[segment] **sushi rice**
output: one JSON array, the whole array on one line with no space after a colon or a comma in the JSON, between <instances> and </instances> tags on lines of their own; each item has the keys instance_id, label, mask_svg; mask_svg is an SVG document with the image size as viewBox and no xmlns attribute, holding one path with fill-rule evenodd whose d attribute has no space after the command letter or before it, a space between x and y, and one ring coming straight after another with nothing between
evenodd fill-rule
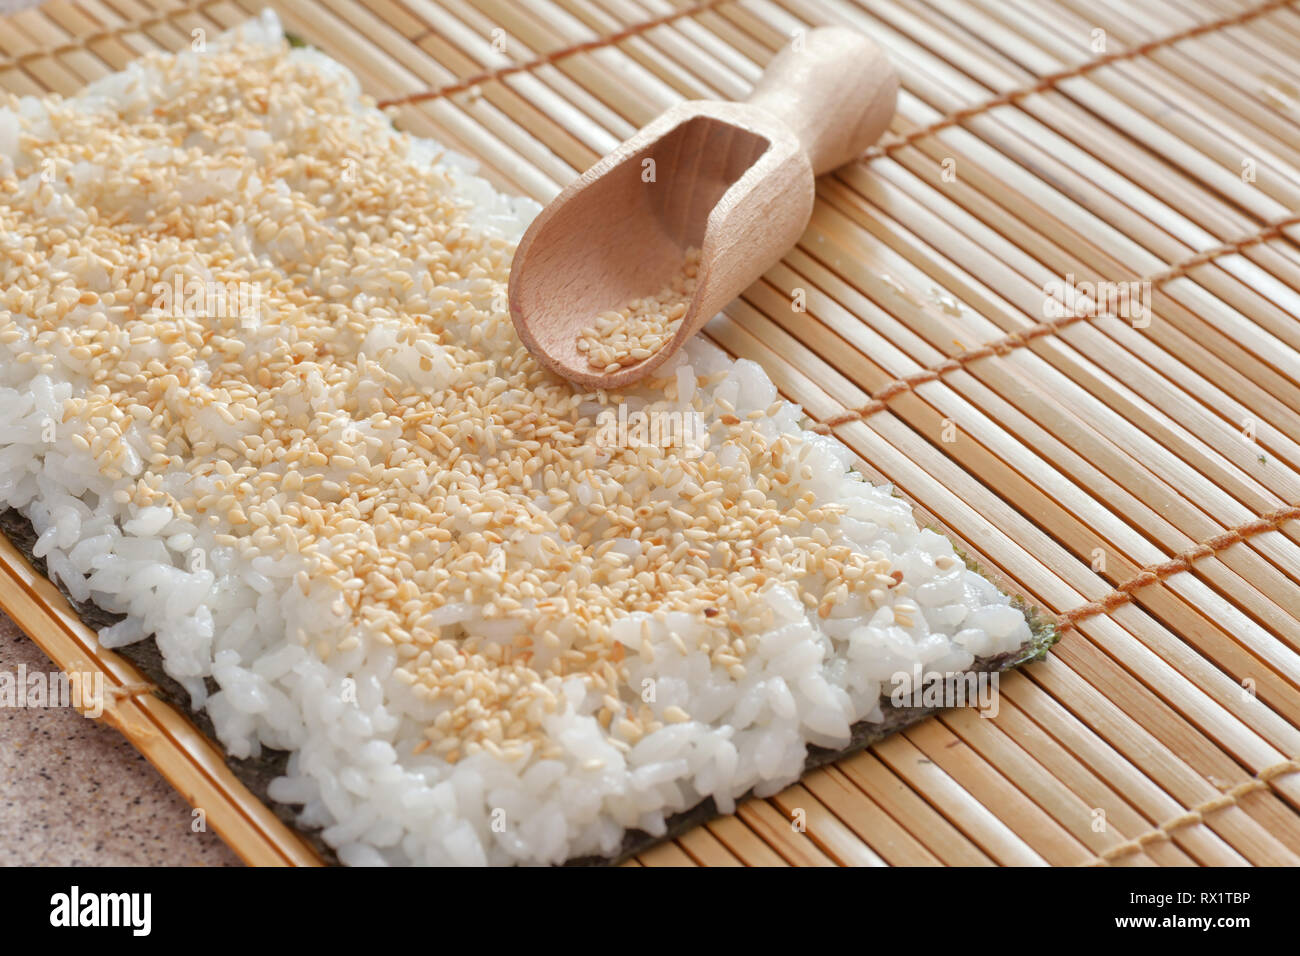
<instances>
[{"instance_id":1,"label":"sushi rice","mask_svg":"<svg viewBox=\"0 0 1300 956\"><path fill-rule=\"evenodd\" d=\"M6 227L0 240L0 472L0 504L25 514L39 536L34 552L71 597L126 616L98 634L104 648L155 637L167 670L209 714L223 748L238 759L272 748L290 750L287 772L269 787L272 799L299 807L302 826L318 828L346 865L543 865L616 852L629 829L662 835L666 819L711 797L725 813L748 791L771 795L800 777L809 744L844 748L856 721L879 721L892 674L967 670L976 658L1014 651L1031 640L1025 617L991 583L966 568L944 536L919 528L907 504L851 469L852 455L839 442L804 429L800 409L781 400L763 369L697 339L653 383L626 393L582 395L567 406L570 419L591 421L620 402L635 410L702 415L709 463L736 463L739 435L765 449L759 466L733 469L726 502L701 492L675 501L697 529L748 495L777 500L792 515L781 535L866 572L845 584L823 567L769 559L750 590L698 600L688 587L659 608L611 605L592 627L607 655L565 670L536 664L563 656L583 635L553 623L544 644L529 600L502 616L487 568L478 589L417 596L432 603L400 639L390 618L348 604L322 583L321 564L343 547L338 536L299 551L291 532L251 556L231 543L249 532L240 508L193 510L141 500L132 482L167 441L150 409L93 412L103 395L86 354L46 327L22 279L39 259L71 294L64 323L93 324L98 294L123 279L50 239L42 245ZM165 143L122 157L82 157L45 176L34 145L74 135L78 122L118 119L146 139L151 107L188 99L196 115L191 150L234 150L261 175L271 143L289 141L296 155L323 148L317 118L285 113L302 105L272 86L256 127L222 123L220 98L207 95L220 64L325 91L352 113L329 127L337 138L384 138L393 162L430 183L464 241L477 241L503 262L539 207L495 192L468 161L428 141L393 132L347 70L311 48L290 49L269 11L197 52L148 57L66 99L0 101L0 211L20 208L50 224L109 218L148 223L155 197L145 174L135 194L96 199L112 163L170 163ZM414 693L416 665L438 670L428 647L453 657L459 644L493 661L510 650L535 656L537 705L502 735L468 719L449 729L449 697ZM426 308L374 310L352 301L374 328L331 344L356 366L358 392L390 383L436 391L452 373L451 345L420 347L402 329L430 323ZM453 308L439 313L441 343L464 341L502 363L520 347L501 304L506 275L443 263L447 283L498 314L488 326ZM207 478L228 473L219 453L245 433L220 394L192 420L187 451L160 472L173 503L214 490L193 487L195 458L207 459ZM595 524L595 537L570 536L572 521L542 497L555 548L578 545L583 555L563 574L579 579L613 551L631 563L649 546L623 523ZM262 282L310 280L292 267L301 236L239 227L248 259L226 270L262 268ZM374 230L350 266L358 286L390 280L395 260L416 280L431 270L393 234ZM307 207L327 199L298 183L250 181L244 171L185 183L192 204L241 188ZM608 500L659 501L680 450L668 448L650 470L626 468ZM311 415L347 415L373 446L389 440L345 395L321 386L310 395ZM267 347L280 328L273 318L247 325L230 349ZM168 352L134 340L141 375L167 376ZM436 472L410 472L414 494L450 502ZM116 465L82 430L115 420ZM297 480L287 471L267 507L290 509ZM512 566L544 555L540 540L509 553ZM605 491L564 486L580 511ZM705 533L688 538L711 564L722 560ZM321 173L328 189L348 187L336 165ZM487 457L462 443L448 458ZM173 248L192 243L181 222ZM469 513L457 536L481 527ZM543 489L500 489L530 499ZM176 403L173 385L159 401Z\"/></svg>"}]
</instances>

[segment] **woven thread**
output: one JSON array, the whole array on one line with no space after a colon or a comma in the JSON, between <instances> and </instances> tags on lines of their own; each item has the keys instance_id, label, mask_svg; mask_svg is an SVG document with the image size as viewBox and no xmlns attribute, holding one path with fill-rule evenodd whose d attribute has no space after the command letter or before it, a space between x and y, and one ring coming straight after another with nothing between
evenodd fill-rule
<instances>
[{"instance_id":1,"label":"woven thread","mask_svg":"<svg viewBox=\"0 0 1300 956\"><path fill-rule=\"evenodd\" d=\"M921 139L1001 106L1010 105L1028 96L1050 90L1065 80L1079 77L1105 66L1137 58L1187 39L1244 23L1293 4L1296 0L1267 0L1257 6L1115 52L1092 59L1076 66L1044 76L1031 85L1007 92L980 103L958 109L931 123L872 147L863 154L864 159L876 158L912 144ZM519 64L484 72L451 84L411 94L380 101L381 107L406 105L454 95L484 83L540 68L578 54L610 46L660 26L723 6L736 0L707 0L653 19L638 23L601 38L572 45Z\"/></svg>"},{"instance_id":2,"label":"woven thread","mask_svg":"<svg viewBox=\"0 0 1300 956\"><path fill-rule=\"evenodd\" d=\"M1031 85L1007 92L980 103L958 109L933 122L870 148L862 158L869 159L887 154L998 107L1012 104L1033 94L1046 92L1066 80L1079 77L1105 66L1137 58L1187 39L1244 23L1294 4L1296 0L1267 0L1257 6L1115 52L1091 59L1074 67L1046 75ZM737 0L703 0L668 14L637 23L603 37L571 45L522 63L484 72L441 87L379 101L381 107L407 105L445 97L469 90L478 85L551 65L571 56L611 46L660 26L721 7ZM168 23L182 15L199 14L219 0L203 0L196 4L154 16L125 22L110 29L87 34L67 43L31 51L0 61L0 69L20 66L38 59L89 49L89 44ZM435 33L432 27L412 42Z\"/></svg>"},{"instance_id":3,"label":"woven thread","mask_svg":"<svg viewBox=\"0 0 1300 956\"><path fill-rule=\"evenodd\" d=\"M1067 80L1081 77L1103 67L1138 58L1160 49L1200 35L1243 24L1259 17L1292 5L1296 0L1267 0L1257 6L1116 52L1102 55L1073 67L1045 75L1034 83L999 95L983 102L956 110L931 123L872 147L865 154L866 160L883 156L964 121L999 107L1013 104L1031 95L1047 92Z\"/></svg>"},{"instance_id":4,"label":"woven thread","mask_svg":"<svg viewBox=\"0 0 1300 956\"><path fill-rule=\"evenodd\" d=\"M1212 556L1247 538L1277 529L1286 521L1300 519L1300 506L1291 505L1268 513L1254 520L1207 539L1167 561L1145 567L1134 576L1115 588L1102 599L1084 604L1058 615L1056 621L1058 632L1063 633L1076 628L1081 620L1107 613L1134 600L1134 592L1149 585L1156 584L1177 573L1191 570L1194 561Z\"/></svg>"},{"instance_id":5,"label":"woven thread","mask_svg":"<svg viewBox=\"0 0 1300 956\"><path fill-rule=\"evenodd\" d=\"M157 686L149 682L134 682L107 689L106 695L116 701L131 698L156 691Z\"/></svg>"},{"instance_id":6,"label":"woven thread","mask_svg":"<svg viewBox=\"0 0 1300 956\"><path fill-rule=\"evenodd\" d=\"M705 0L662 16L643 21L606 36L565 47L525 62L483 72L441 87L379 101L380 108L403 106L449 96L469 90L484 83L501 80L512 75L534 71L578 54L608 47L658 27L720 7L735 0ZM413 42L436 32L431 29Z\"/></svg>"},{"instance_id":7,"label":"woven thread","mask_svg":"<svg viewBox=\"0 0 1300 956\"><path fill-rule=\"evenodd\" d=\"M634 25L607 36L566 47L524 63L482 73L446 86L380 102L380 106L399 105L452 95L469 89L482 83L533 70L571 56L609 46L659 26L722 6L736 0L704 0L691 6ZM29 51L0 61L0 69L14 68L45 57L56 57L72 52L89 49L89 44L126 35L169 23L181 16L204 13L206 7L212 6L222 0L201 0L193 5L144 18L126 21L112 28L87 34L63 44ZM437 32L432 27L410 41L414 43Z\"/></svg>"},{"instance_id":8,"label":"woven thread","mask_svg":"<svg viewBox=\"0 0 1300 956\"><path fill-rule=\"evenodd\" d=\"M1174 833L1186 827L1203 823L1206 817L1221 810L1237 805L1242 798L1252 793L1269 789L1271 782L1279 777L1300 771L1300 762L1293 758L1270 766L1261 771L1251 779L1238 784L1216 797L1197 805L1155 828L1134 838L1111 847L1083 865L1093 867L1110 865L1113 861L1139 852L1147 845L1171 840Z\"/></svg>"},{"instance_id":9,"label":"woven thread","mask_svg":"<svg viewBox=\"0 0 1300 956\"><path fill-rule=\"evenodd\" d=\"M954 110L937 120L870 148L863 155L864 160L886 155L936 133L1004 105L1011 105L1028 96L1049 91L1068 79L1078 78L1102 67L1134 59L1187 39L1239 25L1294 4L1296 0L1267 0L1257 6L1118 51L1100 56L1070 68L1043 76L1033 84L1004 93L980 103ZM380 107L409 105L464 92L482 84L538 69L579 54L611 46L660 26L716 9L737 0L704 0L664 15L637 23L603 37L568 46L525 62L483 72L448 85L379 101ZM150 17L125 22L113 28L85 35L67 43L28 52L0 61L0 69L24 65L38 59L89 49L89 44L168 23L180 16L201 13L219 0L203 0L191 6ZM410 42L415 42L436 32L430 28Z\"/></svg>"},{"instance_id":10,"label":"woven thread","mask_svg":"<svg viewBox=\"0 0 1300 956\"><path fill-rule=\"evenodd\" d=\"M1035 324L970 350L966 350L941 362L909 375L893 380L869 395L870 400L862 406L830 417L812 426L810 430L822 434L830 434L834 428L864 419L885 409L890 399L914 390L920 385L935 381L976 361L996 355L1004 356L1038 338L1052 334L1080 322L1103 318L1116 318L1111 312L1069 315ZM1250 246L1278 237L1284 229L1300 224L1300 214L1292 214L1267 224L1258 231L1200 252L1153 275L1135 281L1158 286L1183 276L1191 269L1224 255L1237 253Z\"/></svg>"},{"instance_id":11,"label":"woven thread","mask_svg":"<svg viewBox=\"0 0 1300 956\"><path fill-rule=\"evenodd\" d=\"M22 66L27 63L47 57L51 58L83 50L94 53L89 44L120 37L170 23L181 16L204 13L206 7L214 5L222 0L201 0L193 5L137 20L130 20L112 28L86 34L68 42L51 47L32 50L0 61L0 70Z\"/></svg>"}]
</instances>

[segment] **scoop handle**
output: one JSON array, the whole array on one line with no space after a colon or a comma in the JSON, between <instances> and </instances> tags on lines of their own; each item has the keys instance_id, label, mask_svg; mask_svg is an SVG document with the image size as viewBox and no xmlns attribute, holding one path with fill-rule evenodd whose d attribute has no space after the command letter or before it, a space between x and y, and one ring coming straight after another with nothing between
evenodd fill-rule
<instances>
[{"instance_id":1,"label":"scoop handle","mask_svg":"<svg viewBox=\"0 0 1300 956\"><path fill-rule=\"evenodd\" d=\"M839 27L821 27L796 36L791 44L779 52L761 76L747 102L779 117L797 136L817 176L852 161L874 143L887 128L895 110L898 86L897 74L886 55L875 43L856 31Z\"/></svg>"}]
</instances>

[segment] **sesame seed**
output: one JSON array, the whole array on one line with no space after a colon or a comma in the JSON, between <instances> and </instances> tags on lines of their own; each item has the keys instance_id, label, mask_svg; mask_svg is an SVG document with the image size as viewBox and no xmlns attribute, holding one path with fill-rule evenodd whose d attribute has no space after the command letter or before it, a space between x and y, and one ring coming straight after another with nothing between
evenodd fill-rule
<instances>
[{"instance_id":1,"label":"sesame seed","mask_svg":"<svg viewBox=\"0 0 1300 956\"><path fill-rule=\"evenodd\" d=\"M585 355L590 366L608 373L637 364L658 352L675 336L688 309L689 300L696 289L700 250L694 246L685 251L682 267L669 283L653 296L631 300L620 308L599 313L592 322L579 333L576 343L577 350Z\"/></svg>"},{"instance_id":2,"label":"sesame seed","mask_svg":"<svg viewBox=\"0 0 1300 956\"><path fill-rule=\"evenodd\" d=\"M482 753L509 760L556 753L543 732L544 717L560 708L562 679L576 675L600 697L600 719L621 746L663 726L642 704L631 666L700 653L738 683L772 619L761 592L778 580L823 617L854 594L879 607L904 590L887 560L833 547L823 528L845 512L799 487L811 474L798 437L763 430L786 406L743 412L714 391L728 373L699 376L688 396L674 379L649 383L638 399L679 404L707 421L710 452L694 458L663 447L601 447L595 416L629 398L624 392L580 392L544 372L518 339L508 314L493 305L506 294L513 244L472 228L448 184L375 114L359 116L321 76L293 61L208 57L191 67L155 59L183 94L145 115L88 113L54 103L59 139L25 138L16 171L28 179L48 159L61 169L93 162L100 175L19 191L8 178L0 214L0 349L35 367L63 366L88 385L65 403L59 434L114 482L114 502L170 508L191 542L203 537L249 561L301 561L294 588L340 617L349 636L291 635L286 639L335 662L371 641L392 648L400 682L433 706L419 746L452 763ZM619 370L655 356L677 334L699 280L699 249L689 249L679 272L662 290L593 316L576 343L594 369ZM313 151L178 148L220 131L195 110L199 96L219 101L231 131L274 133L273 122L311 126ZM200 296L162 303L154 285L201 275ZM481 614L501 640L472 636L452 612L463 603ZM67 190L87 216L52 220L45 211ZM612 636L631 613L646 615L631 643ZM687 640L666 621L683 613L700 625ZM148 184L149 217L127 215L143 186ZM355 174L345 189L331 186L330 174L345 167ZM236 309L239 290L257 293L253 310ZM692 718L670 706L661 719L675 724ZM239 183L216 192L193 184Z\"/></svg>"}]
</instances>

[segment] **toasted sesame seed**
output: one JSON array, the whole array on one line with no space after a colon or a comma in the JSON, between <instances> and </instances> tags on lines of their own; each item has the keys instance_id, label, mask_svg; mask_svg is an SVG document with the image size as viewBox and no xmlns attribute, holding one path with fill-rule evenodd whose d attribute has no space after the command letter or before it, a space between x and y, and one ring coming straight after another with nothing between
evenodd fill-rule
<instances>
[{"instance_id":1,"label":"toasted sesame seed","mask_svg":"<svg viewBox=\"0 0 1300 956\"><path fill-rule=\"evenodd\" d=\"M673 396L708 422L711 451L699 457L598 444L594 413L626 400L616 392L581 393L549 376L518 341L509 315L493 306L506 292L512 244L472 230L445 183L375 116L358 117L321 78L288 62L242 70L237 59L208 58L231 129L267 131L267 88L277 89L276 110L313 126L313 155L174 148L208 131L189 97L141 117L88 114L57 106L61 139L23 141L22 175L49 159L61 167L93 161L104 169L81 204L95 215L55 224L43 211L69 183L6 192L0 215L8 255L0 261L0 343L19 363L67 365L90 385L65 404L59 433L115 481L114 502L170 508L192 541L202 536L248 561L292 557L311 570L294 575L296 591L334 610L351 630L337 644L306 633L288 638L324 659L355 652L367 637L394 650L399 681L436 707L418 747L452 762L481 753L512 760L555 753L542 731L543 716L559 709L561 679L575 674L600 694L600 718L622 746L663 726L641 703L628 664L702 653L734 681L743 681L759 632L773 625L761 591L778 579L824 617L853 593L880 607L903 590L884 557L853 555L810 525L834 523L845 510L798 487L811 473L796 436L765 437L763 420L784 413L782 402L742 414L714 389L728 373L700 376L687 396L671 378L641 396ZM698 280L699 249L664 290L595 316L577 341L592 367L617 370L654 356L677 333ZM257 290L260 305L247 316L207 301L159 303L154 278L190 277L199 264L224 290ZM449 612L468 604L506 636L498 642L468 635ZM613 640L615 625L634 611L653 619L631 643ZM97 212L93 201L125 209L148 183L148 218ZM187 183L228 182L241 185L197 201ZM677 612L702 625L686 640L664 620ZM328 174L346 165L356 175L346 188L331 188ZM671 724L691 717L671 706L661 716Z\"/></svg>"},{"instance_id":2,"label":"toasted sesame seed","mask_svg":"<svg viewBox=\"0 0 1300 956\"><path fill-rule=\"evenodd\" d=\"M655 295L630 301L618 309L602 312L596 316L591 324L579 333L576 343L577 350L585 355L590 366L608 373L634 365L649 358L665 346L675 335L688 309L688 303L695 289L700 255L699 248L691 247L686 251L681 269L671 281Z\"/></svg>"}]
</instances>

